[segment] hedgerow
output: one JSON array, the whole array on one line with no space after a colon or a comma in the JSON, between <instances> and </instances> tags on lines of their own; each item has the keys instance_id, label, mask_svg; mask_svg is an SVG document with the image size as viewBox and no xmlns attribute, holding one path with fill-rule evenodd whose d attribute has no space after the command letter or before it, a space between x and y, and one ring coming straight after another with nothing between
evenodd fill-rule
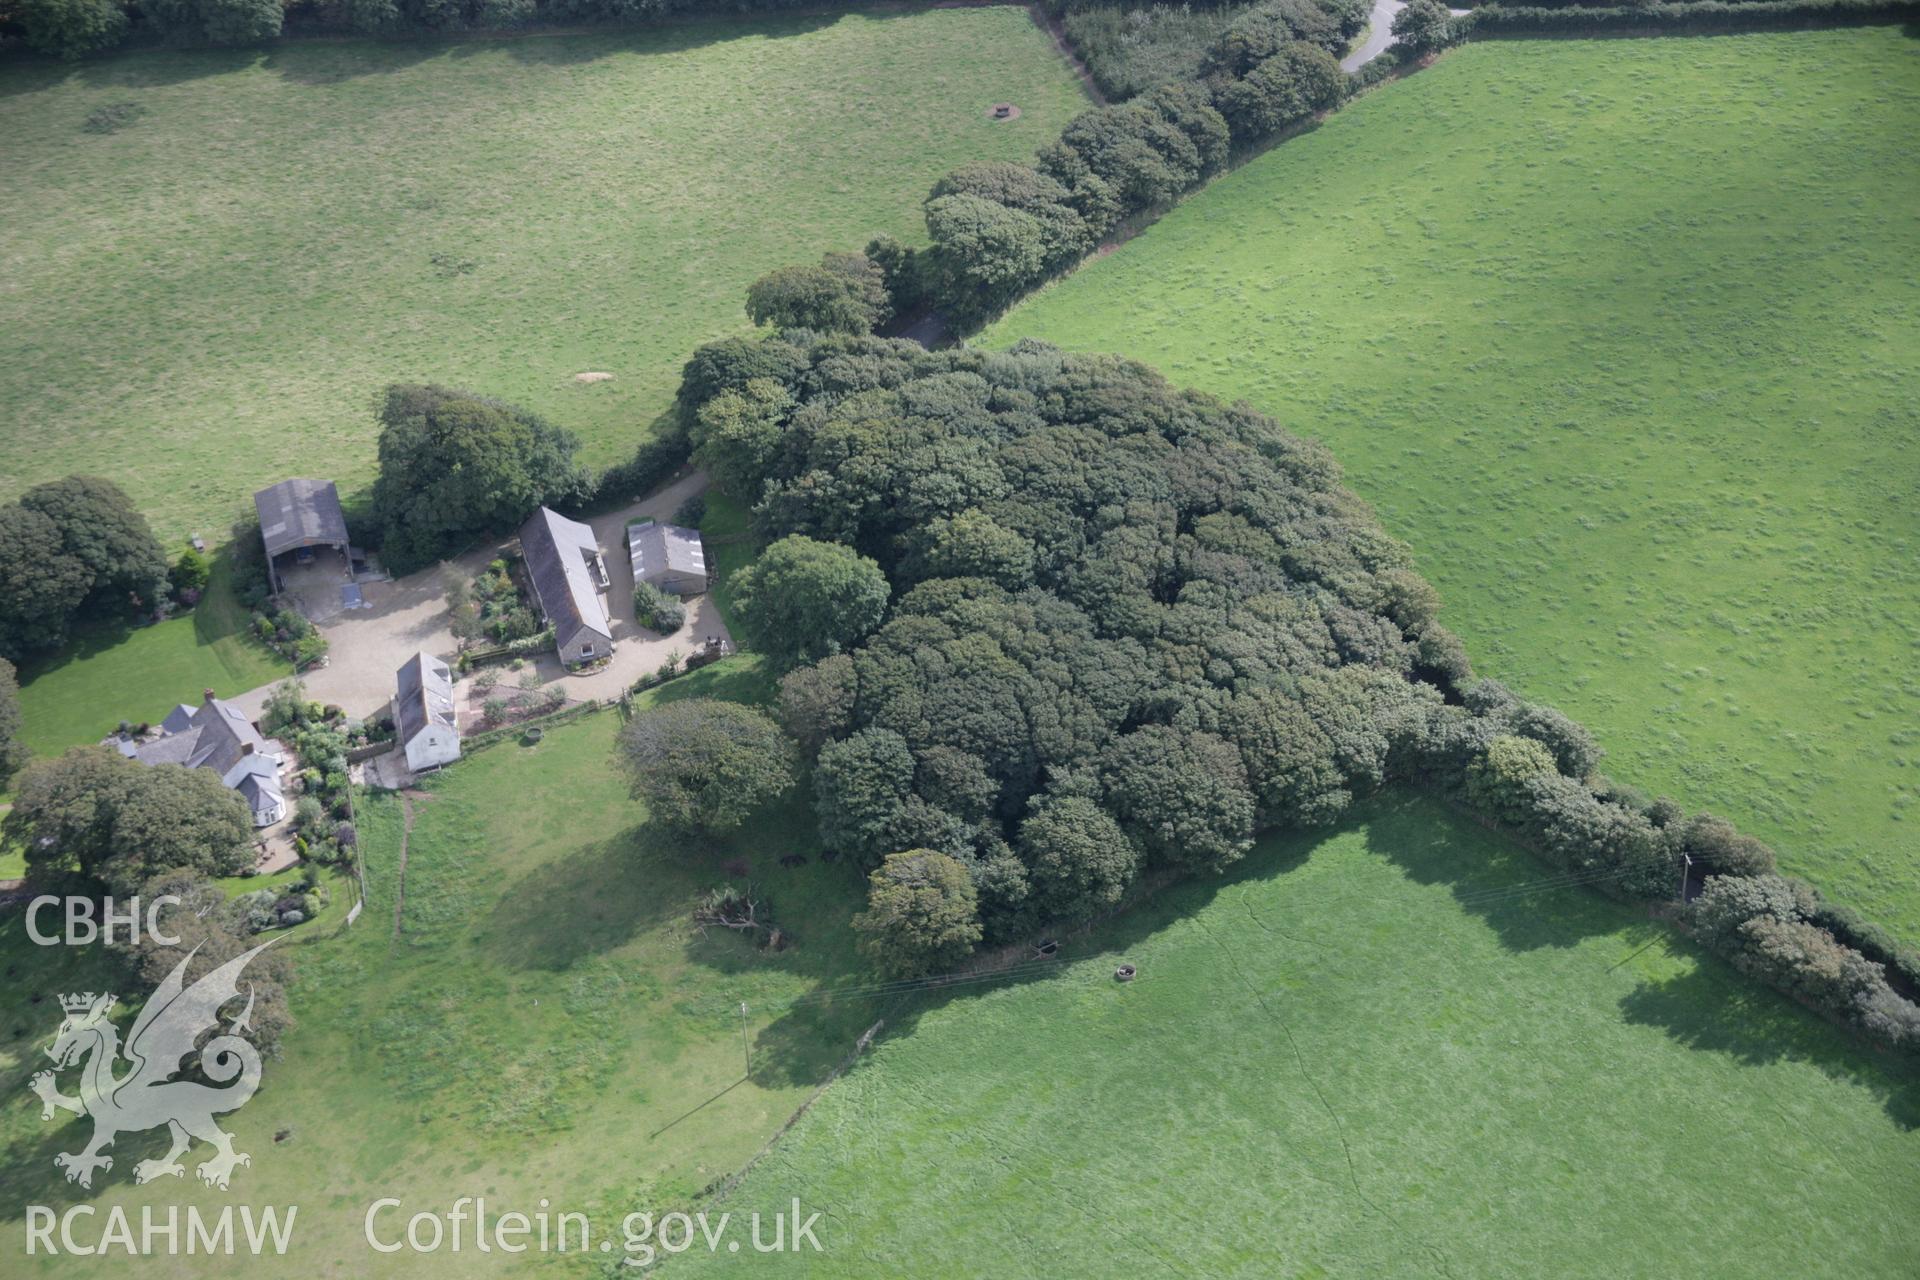
<instances>
[{"instance_id":1,"label":"hedgerow","mask_svg":"<svg viewBox=\"0 0 1920 1280\"><path fill-rule=\"evenodd\" d=\"M1678 32L1755 29L1910 19L1920 12L1920 5L1909 0L1685 0L1675 3L1598 7L1576 4L1484 5L1453 22L1457 38L1546 33L1583 33Z\"/></svg>"},{"instance_id":2,"label":"hedgerow","mask_svg":"<svg viewBox=\"0 0 1920 1280\"><path fill-rule=\"evenodd\" d=\"M1126 102L1092 108L1076 117L1027 165L1003 162L966 165L935 182L923 206L930 247L915 254L890 241L875 241L863 255L837 255L847 262L880 267L890 304L834 309L831 324L767 305L771 298L832 296L835 273L819 267L786 267L761 278L748 293L748 309L757 318L860 332L848 319L854 311L909 316L929 306L961 329L975 328L1042 283L1072 268L1126 221L1165 207L1224 168L1233 149L1255 147L1278 132L1338 106L1352 88L1332 55L1363 27L1367 15L1356 0L1264 0L1235 14L1204 49L1193 78L1153 85Z\"/></svg>"}]
</instances>

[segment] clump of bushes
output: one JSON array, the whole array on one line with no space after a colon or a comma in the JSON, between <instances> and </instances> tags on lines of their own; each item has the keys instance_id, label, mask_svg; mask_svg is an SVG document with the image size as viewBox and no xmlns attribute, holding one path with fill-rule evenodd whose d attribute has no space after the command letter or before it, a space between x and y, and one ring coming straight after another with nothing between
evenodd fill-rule
<instances>
[{"instance_id":1,"label":"clump of bushes","mask_svg":"<svg viewBox=\"0 0 1920 1280\"><path fill-rule=\"evenodd\" d=\"M298 670L303 670L316 664L327 655L328 643L312 622L295 608L270 602L252 610L251 617L254 634L259 641L286 659Z\"/></svg>"},{"instance_id":2,"label":"clump of bushes","mask_svg":"<svg viewBox=\"0 0 1920 1280\"><path fill-rule=\"evenodd\" d=\"M1867 958L1815 922L1819 900L1810 887L1773 875L1747 876L1709 876L1701 894L1689 908L1688 917L1701 938L1730 959L1737 968L1846 1021L1893 1048L1920 1048L1920 1007L1897 993L1887 981L1885 966Z\"/></svg>"},{"instance_id":3,"label":"clump of bushes","mask_svg":"<svg viewBox=\"0 0 1920 1280\"><path fill-rule=\"evenodd\" d=\"M635 583L634 594L635 616L640 625L663 636L674 634L684 625L686 618L686 605L678 595L660 589L649 583Z\"/></svg>"}]
</instances>

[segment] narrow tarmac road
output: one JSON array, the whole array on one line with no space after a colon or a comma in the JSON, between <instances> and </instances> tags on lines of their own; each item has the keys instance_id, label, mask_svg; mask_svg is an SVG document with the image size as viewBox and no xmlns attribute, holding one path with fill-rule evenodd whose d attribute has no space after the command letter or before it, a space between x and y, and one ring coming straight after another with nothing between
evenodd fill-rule
<instances>
[{"instance_id":1,"label":"narrow tarmac road","mask_svg":"<svg viewBox=\"0 0 1920 1280\"><path fill-rule=\"evenodd\" d=\"M1369 25L1361 40L1339 63L1342 70L1351 73L1378 57L1389 48L1393 40L1391 28L1394 17L1406 7L1405 0L1375 0L1370 16ZM1467 9L1449 8L1454 17L1464 16L1472 11Z\"/></svg>"}]
</instances>

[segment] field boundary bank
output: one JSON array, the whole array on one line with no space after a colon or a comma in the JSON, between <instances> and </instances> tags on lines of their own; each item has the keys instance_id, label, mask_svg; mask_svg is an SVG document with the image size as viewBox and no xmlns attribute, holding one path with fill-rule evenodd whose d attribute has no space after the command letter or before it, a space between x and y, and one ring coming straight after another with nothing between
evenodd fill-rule
<instances>
[{"instance_id":1,"label":"field boundary bank","mask_svg":"<svg viewBox=\"0 0 1920 1280\"><path fill-rule=\"evenodd\" d=\"M737 1189L747 1176L778 1144L819 1100L866 1051L885 1025L886 1019L882 1017L874 1022L857 1040L848 1053L762 1146L737 1169L710 1184L698 1198L711 1198L719 1202Z\"/></svg>"}]
</instances>

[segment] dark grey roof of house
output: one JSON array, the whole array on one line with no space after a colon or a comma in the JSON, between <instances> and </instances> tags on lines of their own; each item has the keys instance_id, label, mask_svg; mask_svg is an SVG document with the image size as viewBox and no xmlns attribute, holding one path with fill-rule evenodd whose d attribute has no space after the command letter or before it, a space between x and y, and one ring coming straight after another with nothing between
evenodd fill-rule
<instances>
[{"instance_id":1,"label":"dark grey roof of house","mask_svg":"<svg viewBox=\"0 0 1920 1280\"><path fill-rule=\"evenodd\" d=\"M263 757L256 757L247 764L245 772L234 781L234 789L246 798L251 810L257 813L275 807L284 800L278 767Z\"/></svg>"},{"instance_id":2,"label":"dark grey roof of house","mask_svg":"<svg viewBox=\"0 0 1920 1280\"><path fill-rule=\"evenodd\" d=\"M542 506L524 523L520 531L522 553L541 609L555 629L557 644L568 647L584 629L611 645L611 629L604 605L589 571L588 557L598 554L597 540L589 526L567 519Z\"/></svg>"},{"instance_id":3,"label":"dark grey roof of house","mask_svg":"<svg viewBox=\"0 0 1920 1280\"><path fill-rule=\"evenodd\" d=\"M394 705L398 739L404 746L431 722L450 728L455 728L455 718L451 674L447 665L422 651L406 662L397 672L397 692Z\"/></svg>"},{"instance_id":4,"label":"dark grey roof of house","mask_svg":"<svg viewBox=\"0 0 1920 1280\"><path fill-rule=\"evenodd\" d=\"M223 777L251 751L256 754L267 753L267 743L243 712L231 703L210 698L191 712L189 727L143 744L136 750L135 758L149 765L168 763L210 768Z\"/></svg>"},{"instance_id":5,"label":"dark grey roof of house","mask_svg":"<svg viewBox=\"0 0 1920 1280\"><path fill-rule=\"evenodd\" d=\"M659 522L634 523L627 528L635 582L653 582L667 572L706 576L707 570L703 541L698 530Z\"/></svg>"},{"instance_id":6,"label":"dark grey roof of house","mask_svg":"<svg viewBox=\"0 0 1920 1280\"><path fill-rule=\"evenodd\" d=\"M256 492L254 498L264 541L269 557L307 546L337 544L344 547L349 539L335 484L329 481L295 478Z\"/></svg>"}]
</instances>

